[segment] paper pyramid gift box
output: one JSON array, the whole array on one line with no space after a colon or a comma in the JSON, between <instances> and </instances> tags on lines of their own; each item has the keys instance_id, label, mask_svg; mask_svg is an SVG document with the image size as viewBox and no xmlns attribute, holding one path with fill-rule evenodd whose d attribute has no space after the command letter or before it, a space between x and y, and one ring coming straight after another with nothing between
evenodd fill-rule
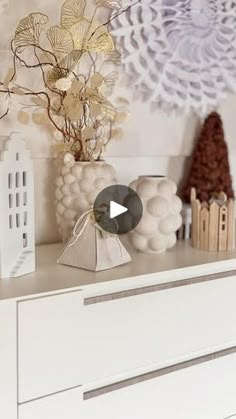
<instances>
[{"instance_id":1,"label":"paper pyramid gift box","mask_svg":"<svg viewBox=\"0 0 236 419\"><path fill-rule=\"evenodd\" d=\"M95 221L92 212L88 211L77 221L72 235L61 254L57 262L61 264L93 271L98 271L107 270L127 263L131 261L131 258L128 252L123 245L117 235L110 234L101 229L101 228Z\"/></svg>"}]
</instances>

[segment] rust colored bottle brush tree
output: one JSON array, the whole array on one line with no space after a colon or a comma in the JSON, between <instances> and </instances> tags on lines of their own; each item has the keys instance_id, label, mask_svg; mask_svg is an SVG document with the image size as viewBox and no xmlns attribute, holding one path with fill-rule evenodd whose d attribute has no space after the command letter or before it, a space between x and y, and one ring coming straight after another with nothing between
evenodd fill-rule
<instances>
[{"instance_id":1,"label":"rust colored bottle brush tree","mask_svg":"<svg viewBox=\"0 0 236 419\"><path fill-rule=\"evenodd\" d=\"M203 126L201 133L194 150L189 172L182 189L182 197L186 204L191 202L192 212L192 243L193 247L204 250L213 251L224 251L233 249L235 245L234 195L228 155L228 148L224 136L223 124L220 115L214 111L207 118Z\"/></svg>"},{"instance_id":2,"label":"rust colored bottle brush tree","mask_svg":"<svg viewBox=\"0 0 236 419\"><path fill-rule=\"evenodd\" d=\"M224 136L223 124L220 115L214 111L207 118L204 124L199 138L196 144L193 154L189 172L186 177L181 193L181 197L185 203L190 203L190 196L192 187L196 189L197 198L201 201L208 201L213 198L217 198L220 192L224 192L228 198L234 198L234 194L232 184L232 178L230 172L230 168L228 154L228 148Z\"/></svg>"}]
</instances>

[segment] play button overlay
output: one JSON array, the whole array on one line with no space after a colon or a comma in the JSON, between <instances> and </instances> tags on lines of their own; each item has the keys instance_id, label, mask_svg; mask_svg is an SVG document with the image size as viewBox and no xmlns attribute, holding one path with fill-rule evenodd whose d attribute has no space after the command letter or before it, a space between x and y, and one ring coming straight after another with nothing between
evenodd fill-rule
<instances>
[{"instance_id":1,"label":"play button overlay","mask_svg":"<svg viewBox=\"0 0 236 419\"><path fill-rule=\"evenodd\" d=\"M129 209L113 201L111 201L110 204L110 217L111 219L115 218L120 215L127 212L128 210Z\"/></svg>"},{"instance_id":2,"label":"play button overlay","mask_svg":"<svg viewBox=\"0 0 236 419\"><path fill-rule=\"evenodd\" d=\"M103 230L111 234L126 234L135 228L141 220L143 213L143 207L141 199L133 189L123 185L113 185L102 190L96 198L93 209L95 220Z\"/></svg>"}]
</instances>

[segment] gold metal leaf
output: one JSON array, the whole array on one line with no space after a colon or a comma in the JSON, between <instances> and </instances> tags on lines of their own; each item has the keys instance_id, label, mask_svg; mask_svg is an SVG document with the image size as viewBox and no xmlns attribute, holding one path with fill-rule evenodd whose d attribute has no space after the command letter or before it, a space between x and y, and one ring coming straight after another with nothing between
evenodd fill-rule
<instances>
[{"instance_id":1,"label":"gold metal leaf","mask_svg":"<svg viewBox=\"0 0 236 419\"><path fill-rule=\"evenodd\" d=\"M17 118L20 123L24 125L27 125L29 122L30 118L28 113L23 111L19 111L18 114Z\"/></svg>"},{"instance_id":2,"label":"gold metal leaf","mask_svg":"<svg viewBox=\"0 0 236 419\"><path fill-rule=\"evenodd\" d=\"M117 123L123 123L127 121L129 116L130 115L126 112L118 112L116 116L115 121Z\"/></svg>"},{"instance_id":3,"label":"gold metal leaf","mask_svg":"<svg viewBox=\"0 0 236 419\"><path fill-rule=\"evenodd\" d=\"M63 101L63 106L64 104L65 109L71 109L69 108L73 107L74 103L75 105L77 100L72 94L68 94L70 95L67 95Z\"/></svg>"},{"instance_id":4,"label":"gold metal leaf","mask_svg":"<svg viewBox=\"0 0 236 419\"><path fill-rule=\"evenodd\" d=\"M56 113L61 106L61 100L60 96L56 95L51 95L50 97L51 105L52 108Z\"/></svg>"},{"instance_id":5,"label":"gold metal leaf","mask_svg":"<svg viewBox=\"0 0 236 419\"><path fill-rule=\"evenodd\" d=\"M83 107L81 103L78 98L77 98L72 95L67 95L63 102L63 104L65 112L66 117L70 118L71 120L76 121L80 120L81 117L83 112Z\"/></svg>"},{"instance_id":6,"label":"gold metal leaf","mask_svg":"<svg viewBox=\"0 0 236 419\"><path fill-rule=\"evenodd\" d=\"M78 80L74 80L71 87L70 92L76 95L80 93L84 89L85 85L85 84Z\"/></svg>"},{"instance_id":7,"label":"gold metal leaf","mask_svg":"<svg viewBox=\"0 0 236 419\"><path fill-rule=\"evenodd\" d=\"M12 89L11 87L11 92L12 92L17 95L22 96L26 95L25 94L25 93L21 88L17 87L13 87Z\"/></svg>"},{"instance_id":8,"label":"gold metal leaf","mask_svg":"<svg viewBox=\"0 0 236 419\"><path fill-rule=\"evenodd\" d=\"M91 21L92 20L86 17L82 17L77 23L70 27L70 31L74 42L75 48L82 51L95 52L104 52L108 53L114 50L114 46L113 39L104 26L100 23L95 20Z\"/></svg>"},{"instance_id":9,"label":"gold metal leaf","mask_svg":"<svg viewBox=\"0 0 236 419\"><path fill-rule=\"evenodd\" d=\"M122 139L124 133L122 129L120 128L115 128L117 129L112 129L111 138L115 140L119 140Z\"/></svg>"},{"instance_id":10,"label":"gold metal leaf","mask_svg":"<svg viewBox=\"0 0 236 419\"><path fill-rule=\"evenodd\" d=\"M86 96L91 102L100 103L102 100L103 102L103 97L100 95L96 89L90 87L86 87L86 93L85 91Z\"/></svg>"},{"instance_id":11,"label":"gold metal leaf","mask_svg":"<svg viewBox=\"0 0 236 419\"><path fill-rule=\"evenodd\" d=\"M82 132L82 137L85 139L93 139L95 135L95 131L93 127L87 127L83 129Z\"/></svg>"},{"instance_id":12,"label":"gold metal leaf","mask_svg":"<svg viewBox=\"0 0 236 419\"><path fill-rule=\"evenodd\" d=\"M69 28L80 20L81 17L83 17L86 5L86 0L67 0L63 5L61 11L61 25L65 27L65 28Z\"/></svg>"},{"instance_id":13,"label":"gold metal leaf","mask_svg":"<svg viewBox=\"0 0 236 419\"><path fill-rule=\"evenodd\" d=\"M47 131L50 136L52 137L56 134L54 133L57 132L56 127L55 129L54 124L53 126L49 120L48 120L46 124L45 123L44 127Z\"/></svg>"},{"instance_id":14,"label":"gold metal leaf","mask_svg":"<svg viewBox=\"0 0 236 419\"><path fill-rule=\"evenodd\" d=\"M61 68L61 66L60 65L56 65L48 72L47 79L47 85L50 87L54 87L57 81L65 77L69 74L69 71L65 68Z\"/></svg>"},{"instance_id":15,"label":"gold metal leaf","mask_svg":"<svg viewBox=\"0 0 236 419\"><path fill-rule=\"evenodd\" d=\"M95 103L91 103L90 108L90 112L91 116L97 118L102 112L102 110L101 105Z\"/></svg>"},{"instance_id":16,"label":"gold metal leaf","mask_svg":"<svg viewBox=\"0 0 236 419\"><path fill-rule=\"evenodd\" d=\"M65 123L65 121L64 117L57 114L55 115L54 113L53 119L57 126L61 128L63 128Z\"/></svg>"},{"instance_id":17,"label":"gold metal leaf","mask_svg":"<svg viewBox=\"0 0 236 419\"><path fill-rule=\"evenodd\" d=\"M74 45L72 37L70 33L67 29L58 26L54 26L49 29L47 33L47 36L54 52L63 53L69 53L74 49Z\"/></svg>"},{"instance_id":18,"label":"gold metal leaf","mask_svg":"<svg viewBox=\"0 0 236 419\"><path fill-rule=\"evenodd\" d=\"M81 51L75 50L71 52L67 55L67 56L62 59L61 59L59 63L53 67L53 69L49 71L47 78L47 84L52 88L59 79L67 77L69 73L71 73L74 69L78 62L81 57Z\"/></svg>"},{"instance_id":19,"label":"gold metal leaf","mask_svg":"<svg viewBox=\"0 0 236 419\"><path fill-rule=\"evenodd\" d=\"M97 88L101 87L104 81L104 80L103 76L99 73L94 73L96 74L93 74L90 80L91 86L93 88Z\"/></svg>"},{"instance_id":20,"label":"gold metal leaf","mask_svg":"<svg viewBox=\"0 0 236 419\"><path fill-rule=\"evenodd\" d=\"M47 15L40 13L32 13L21 20L16 29L14 39L14 43L16 47L21 47L29 45L34 44L38 45L40 36L41 33L48 21L49 20Z\"/></svg>"},{"instance_id":21,"label":"gold metal leaf","mask_svg":"<svg viewBox=\"0 0 236 419\"><path fill-rule=\"evenodd\" d=\"M116 101L118 105L126 107L126 106L130 105L130 103L128 99L123 97L118 97L117 96Z\"/></svg>"},{"instance_id":22,"label":"gold metal leaf","mask_svg":"<svg viewBox=\"0 0 236 419\"><path fill-rule=\"evenodd\" d=\"M102 90L103 94L106 96L110 96L112 93L114 88L118 81L119 76L118 72L114 71L108 74L108 75L104 77L104 86Z\"/></svg>"},{"instance_id":23,"label":"gold metal leaf","mask_svg":"<svg viewBox=\"0 0 236 419\"><path fill-rule=\"evenodd\" d=\"M69 90L70 90L72 83L72 81L69 75L67 78L62 78L58 80L55 84L56 89L60 90L61 91L65 92Z\"/></svg>"},{"instance_id":24,"label":"gold metal leaf","mask_svg":"<svg viewBox=\"0 0 236 419\"><path fill-rule=\"evenodd\" d=\"M113 122L115 120L116 116L117 113L115 109L111 103L111 102L105 100L103 104L102 103L101 108L102 112L101 115L104 120L104 122L106 121L110 121Z\"/></svg>"},{"instance_id":25,"label":"gold metal leaf","mask_svg":"<svg viewBox=\"0 0 236 419\"><path fill-rule=\"evenodd\" d=\"M121 53L117 50L113 50L115 51L110 52L106 57L104 61L104 63L111 63L115 65L120 66L122 62L121 57Z\"/></svg>"},{"instance_id":26,"label":"gold metal leaf","mask_svg":"<svg viewBox=\"0 0 236 419\"><path fill-rule=\"evenodd\" d=\"M122 6L121 1L119 0L97 0L96 3L97 6L100 7L107 7L113 9L119 10Z\"/></svg>"},{"instance_id":27,"label":"gold metal leaf","mask_svg":"<svg viewBox=\"0 0 236 419\"><path fill-rule=\"evenodd\" d=\"M3 83L5 89L9 88L8 87L10 82L14 80L12 79L15 79L14 72L15 74L14 69L15 68L9 68L6 76Z\"/></svg>"},{"instance_id":28,"label":"gold metal leaf","mask_svg":"<svg viewBox=\"0 0 236 419\"><path fill-rule=\"evenodd\" d=\"M119 76L118 72L114 71L110 73L104 78L104 79L106 86L113 88L116 84L118 80Z\"/></svg>"},{"instance_id":29,"label":"gold metal leaf","mask_svg":"<svg viewBox=\"0 0 236 419\"><path fill-rule=\"evenodd\" d=\"M43 108L47 108L48 107L48 103L47 100L45 100L39 97L32 97L31 100L31 102L38 106Z\"/></svg>"},{"instance_id":30,"label":"gold metal leaf","mask_svg":"<svg viewBox=\"0 0 236 419\"><path fill-rule=\"evenodd\" d=\"M36 112L32 114L32 120L36 125L40 125L40 126L44 124L45 124L45 123L47 119L46 114L41 112Z\"/></svg>"},{"instance_id":31,"label":"gold metal leaf","mask_svg":"<svg viewBox=\"0 0 236 419\"><path fill-rule=\"evenodd\" d=\"M104 149L104 145L106 142L106 138L101 137L96 140L96 144L95 148L93 152L94 156L97 156L102 153Z\"/></svg>"}]
</instances>

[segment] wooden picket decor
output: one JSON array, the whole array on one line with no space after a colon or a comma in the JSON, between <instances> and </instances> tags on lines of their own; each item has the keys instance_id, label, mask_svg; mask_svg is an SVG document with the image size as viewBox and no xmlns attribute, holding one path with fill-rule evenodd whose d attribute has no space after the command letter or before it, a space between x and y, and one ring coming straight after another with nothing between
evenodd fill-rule
<instances>
[{"instance_id":1,"label":"wooden picket decor","mask_svg":"<svg viewBox=\"0 0 236 419\"><path fill-rule=\"evenodd\" d=\"M193 247L200 248L200 219L201 205L199 200L195 199L196 200L192 201L192 223L191 228L192 232L191 237L192 235L192 241ZM193 221L194 219L194 223Z\"/></svg>"},{"instance_id":2,"label":"wooden picket decor","mask_svg":"<svg viewBox=\"0 0 236 419\"><path fill-rule=\"evenodd\" d=\"M217 199L201 203L196 197L196 192L194 187L191 192L192 220L192 246L195 248L207 251L227 251L235 249L235 203L233 199L227 200L227 196L223 193L219 194Z\"/></svg>"},{"instance_id":3,"label":"wooden picket decor","mask_svg":"<svg viewBox=\"0 0 236 419\"><path fill-rule=\"evenodd\" d=\"M219 219L219 207L216 202L213 202L210 206L210 210L209 229L209 251L217 251L218 249L218 230L216 227L216 221L214 221Z\"/></svg>"},{"instance_id":4,"label":"wooden picket decor","mask_svg":"<svg viewBox=\"0 0 236 419\"><path fill-rule=\"evenodd\" d=\"M231 198L231 200L229 200L227 205L228 207L228 230L227 245L227 249L229 250L233 250L235 247L235 226L234 213L235 211L234 202Z\"/></svg>"},{"instance_id":5,"label":"wooden picket decor","mask_svg":"<svg viewBox=\"0 0 236 419\"><path fill-rule=\"evenodd\" d=\"M209 211L207 207L203 207L200 212L200 248L203 250L207 251L209 247Z\"/></svg>"}]
</instances>

